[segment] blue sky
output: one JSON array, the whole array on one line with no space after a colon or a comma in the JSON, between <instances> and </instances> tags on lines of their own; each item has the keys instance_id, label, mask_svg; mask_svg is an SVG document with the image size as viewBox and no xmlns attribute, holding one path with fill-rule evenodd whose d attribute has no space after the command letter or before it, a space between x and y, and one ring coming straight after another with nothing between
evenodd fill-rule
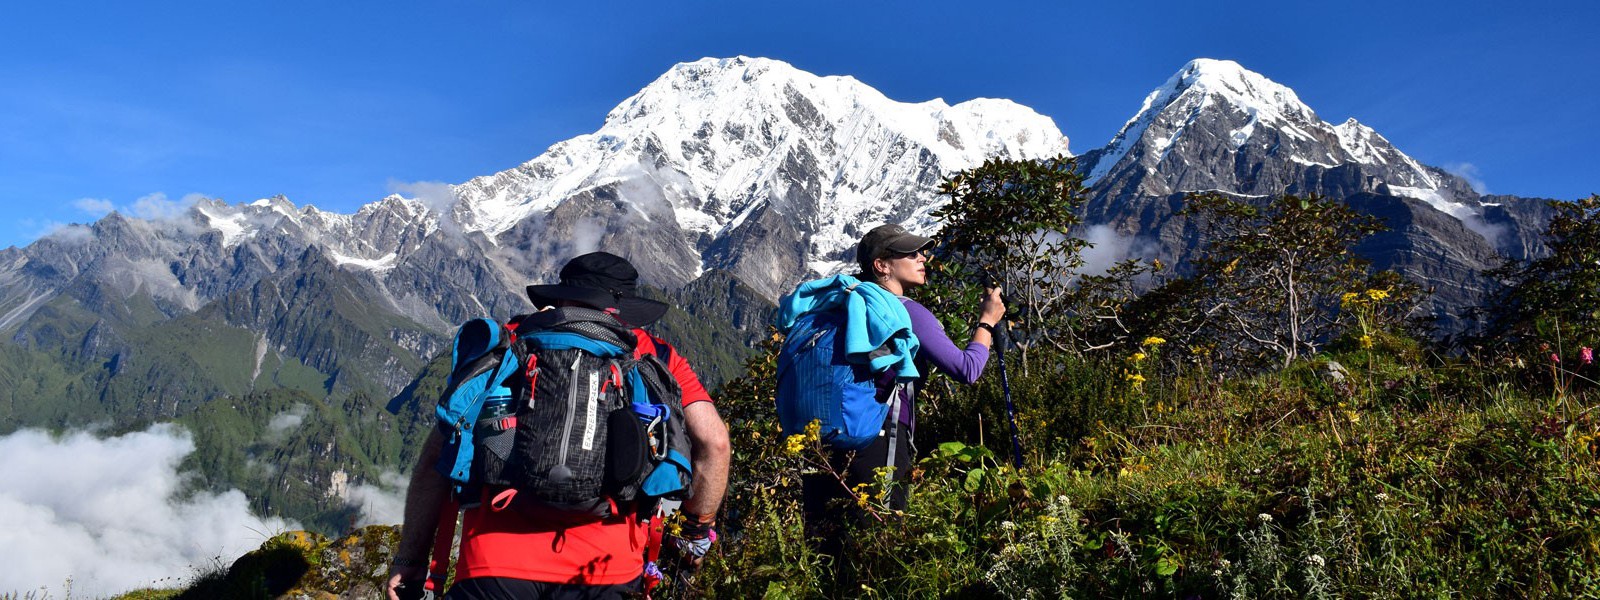
<instances>
[{"instance_id":1,"label":"blue sky","mask_svg":"<svg viewBox=\"0 0 1600 600\"><path fill-rule=\"evenodd\" d=\"M158 212L195 193L236 203L281 194L298 203L346 213L414 182L458 183L524 163L558 141L598 129L608 110L678 62L737 55L777 58L819 75L850 75L900 101L994 97L1012 99L1053 118L1078 154L1104 144L1138 108L1145 95L1193 57L1228 58L1294 89L1326 121L1357 117L1418 160L1467 174L1490 192L1572 199L1600 191L1593 141L1600 137L1600 48L1587 40L1600 19L1600 3L1586 2L1233 2L1156 1L1100 6L1071 2L616 2L556 7L531 0L174 2L42 2L8 6L0 23L0 207L0 247L26 244L60 223L92 221L111 208L137 214Z\"/></svg>"}]
</instances>

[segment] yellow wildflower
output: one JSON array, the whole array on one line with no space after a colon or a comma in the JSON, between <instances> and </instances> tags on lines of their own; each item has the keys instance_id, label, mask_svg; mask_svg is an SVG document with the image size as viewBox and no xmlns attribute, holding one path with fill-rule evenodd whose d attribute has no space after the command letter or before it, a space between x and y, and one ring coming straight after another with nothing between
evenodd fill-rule
<instances>
[{"instance_id":1,"label":"yellow wildflower","mask_svg":"<svg viewBox=\"0 0 1600 600\"><path fill-rule=\"evenodd\" d=\"M1373 339L1371 335L1364 335L1359 338L1360 347L1365 349L1369 349L1373 347Z\"/></svg>"},{"instance_id":2,"label":"yellow wildflower","mask_svg":"<svg viewBox=\"0 0 1600 600\"><path fill-rule=\"evenodd\" d=\"M807 426L805 432L805 437L806 441L815 443L820 440L820 420L814 418Z\"/></svg>"},{"instance_id":3,"label":"yellow wildflower","mask_svg":"<svg viewBox=\"0 0 1600 600\"><path fill-rule=\"evenodd\" d=\"M1345 411L1348 420L1352 423L1359 423L1361 418L1359 413L1355 411Z\"/></svg>"},{"instance_id":4,"label":"yellow wildflower","mask_svg":"<svg viewBox=\"0 0 1600 600\"><path fill-rule=\"evenodd\" d=\"M787 453L790 455L797 455L805 448L806 442L806 436L799 434L788 436L786 443L787 447Z\"/></svg>"},{"instance_id":5,"label":"yellow wildflower","mask_svg":"<svg viewBox=\"0 0 1600 600\"><path fill-rule=\"evenodd\" d=\"M1149 347L1159 346L1167 342L1166 340L1160 337L1154 336L1145 338L1142 342L1142 346L1151 346Z\"/></svg>"},{"instance_id":6,"label":"yellow wildflower","mask_svg":"<svg viewBox=\"0 0 1600 600\"><path fill-rule=\"evenodd\" d=\"M1347 309L1351 306L1360 302L1360 294L1353 292L1346 292L1341 297L1340 306Z\"/></svg>"},{"instance_id":7,"label":"yellow wildflower","mask_svg":"<svg viewBox=\"0 0 1600 600\"><path fill-rule=\"evenodd\" d=\"M1386 299L1389 295L1388 289L1370 289L1365 293L1371 301L1378 301Z\"/></svg>"},{"instance_id":8,"label":"yellow wildflower","mask_svg":"<svg viewBox=\"0 0 1600 600\"><path fill-rule=\"evenodd\" d=\"M1136 352L1129 356L1127 360L1130 362L1137 363L1142 361L1148 356L1142 352Z\"/></svg>"},{"instance_id":9,"label":"yellow wildflower","mask_svg":"<svg viewBox=\"0 0 1600 600\"><path fill-rule=\"evenodd\" d=\"M1146 379L1142 374L1135 372L1129 372L1125 371L1124 377L1126 380L1131 382L1135 385L1141 385Z\"/></svg>"}]
</instances>

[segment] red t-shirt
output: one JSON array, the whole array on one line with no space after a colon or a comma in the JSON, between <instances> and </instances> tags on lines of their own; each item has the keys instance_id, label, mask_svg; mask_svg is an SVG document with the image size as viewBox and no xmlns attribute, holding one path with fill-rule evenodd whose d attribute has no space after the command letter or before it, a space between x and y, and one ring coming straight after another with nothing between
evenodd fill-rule
<instances>
[{"instance_id":1,"label":"red t-shirt","mask_svg":"<svg viewBox=\"0 0 1600 600\"><path fill-rule=\"evenodd\" d=\"M631 582L642 574L647 533L632 512L606 520L570 525L554 518L542 518L509 510L497 512L481 507L466 511L463 517L460 557L457 563L456 578L501 577L544 582L593 585L611 585ZM683 391L683 405L712 400L682 354L672 350L667 364ZM634 329L638 344L635 355L658 354L656 345L667 345L641 329Z\"/></svg>"}]
</instances>

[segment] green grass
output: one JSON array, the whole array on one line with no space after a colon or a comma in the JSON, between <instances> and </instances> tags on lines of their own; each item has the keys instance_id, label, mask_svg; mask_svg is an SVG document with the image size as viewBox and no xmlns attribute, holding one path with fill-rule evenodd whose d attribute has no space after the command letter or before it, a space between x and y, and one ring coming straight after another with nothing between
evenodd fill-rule
<instances>
[{"instance_id":1,"label":"green grass","mask_svg":"<svg viewBox=\"0 0 1600 600\"><path fill-rule=\"evenodd\" d=\"M1198 367L1040 358L1025 371L1013 365L1011 385L1027 450L1024 470L1011 469L1003 401L993 377L972 390L935 386L920 418L918 445L922 450L910 506L902 515L871 504L878 521L853 533L847 554L856 567L871 574L866 589L831 590L828 560L806 553L800 532L797 474L814 454L788 455L772 422L767 363L755 362L752 380L731 383L720 406L729 416L737 454L721 552L701 576L710 597L845 595L867 597L1600 597L1600 393L1586 389L1558 398L1523 374L1458 361L1424 360L1414 345L1394 344L1363 351L1319 356L1278 373L1220 378ZM1326 376L1330 360L1346 367L1344 382ZM1124 373L1140 368L1148 380L1134 387Z\"/></svg>"}]
</instances>

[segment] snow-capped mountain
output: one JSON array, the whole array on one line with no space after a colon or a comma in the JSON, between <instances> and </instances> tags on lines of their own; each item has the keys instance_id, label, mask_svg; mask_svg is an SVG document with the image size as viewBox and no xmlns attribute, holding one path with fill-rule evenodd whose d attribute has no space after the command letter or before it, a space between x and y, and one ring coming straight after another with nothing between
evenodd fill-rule
<instances>
[{"instance_id":1,"label":"snow-capped mountain","mask_svg":"<svg viewBox=\"0 0 1600 600\"><path fill-rule=\"evenodd\" d=\"M562 260L587 250L604 249L631 257L648 283L673 291L712 274L724 296L743 285L770 301L807 277L848 268L856 239L869 228L890 221L927 233L939 227L927 215L942 202L935 189L944 177L993 157L1033 159L1068 153L1067 140L1051 119L1007 100L897 102L850 77L818 77L776 60L738 57L679 64L612 110L598 131L559 142L525 164L412 198L391 195L345 216L275 198L240 204L201 200L176 217L148 220L113 214L92 225L70 227L24 248L0 250L0 333L21 348L65 348L128 373L136 344L124 331L193 315L217 319L253 338L255 381L273 360L309 366L333 382L365 371L404 370L396 355L430 356L443 348L451 325L478 315L507 316L528 308L521 286L550 279ZM1351 199L1386 218L1394 230L1368 245L1379 267L1397 266L1441 287L1439 307L1468 305L1481 285L1476 274L1499 250L1516 257L1538 252L1539 203L1500 198L1486 204L1459 178L1409 158L1375 131L1352 120L1336 126L1322 121L1293 91L1229 61L1194 60L1156 89L1109 144L1082 155L1080 164L1094 185L1086 221L1144 241L1154 255L1177 265L1200 244L1173 216L1184 192L1214 190L1246 196L1313 193ZM388 394L406 383L403 374L377 377Z\"/></svg>"},{"instance_id":2,"label":"snow-capped mountain","mask_svg":"<svg viewBox=\"0 0 1600 600\"><path fill-rule=\"evenodd\" d=\"M1424 201L1446 213L1461 219L1478 213L1476 195L1464 180L1437 168L1425 166L1401 152L1375 131L1351 118L1339 126L1325 122L1290 89L1229 61L1197 58L1148 95L1143 105L1106 147L1084 156L1091 186L1159 197L1178 192L1220 190L1246 194L1277 194L1309 187L1304 167L1317 167L1323 172L1345 166L1360 166L1370 177L1344 193L1381 191ZM1195 159L1204 157L1208 167L1228 162L1227 168L1196 168Z\"/></svg>"},{"instance_id":3,"label":"snow-capped mountain","mask_svg":"<svg viewBox=\"0 0 1600 600\"><path fill-rule=\"evenodd\" d=\"M1141 238L1170 264L1180 264L1203 243L1174 216L1185 193L1215 191L1247 197L1314 194L1346 199L1385 219L1391 229L1367 242L1368 257L1380 268L1399 268L1436 291L1428 306L1449 329L1459 325L1456 309L1474 304L1488 284L1479 273L1495 261L1497 252L1520 258L1540 251L1535 239L1546 218L1542 202L1485 203L1463 178L1412 159L1371 128L1351 119L1337 126L1324 121L1290 89L1231 61L1199 59L1190 62L1147 96L1142 106L1106 146L1084 153L1080 165L1093 189L1086 219L1092 224L1106 225L1124 236Z\"/></svg>"},{"instance_id":4,"label":"snow-capped mountain","mask_svg":"<svg viewBox=\"0 0 1600 600\"><path fill-rule=\"evenodd\" d=\"M128 332L183 318L218 319L253 339L252 382L289 376L270 372L271 364L308 366L327 377L329 390L350 379L376 380L386 393L397 393L412 372L394 356L429 357L441 350L452 325L481 314L505 317L530 308L521 291L526 283L550 280L560 262L579 252L601 248L627 255L639 266L646 283L678 290L710 272L723 272L708 285L727 295L744 294L728 277L770 300L799 280L849 263L854 241L868 228L891 220L931 232L927 214L940 200L934 188L946 175L996 156L1031 158L1067 153L1067 141L1050 119L1005 100L973 100L952 106L940 100L911 104L893 101L853 78L814 76L777 61L740 57L679 64L610 112L601 130L556 144L526 164L413 198L389 196L344 215L296 205L282 197L237 204L201 199L173 215L148 220L115 213L91 225L68 227L29 246L0 254L0 332L21 348L76 347L85 360L107 361L123 374L142 365ZM151 311L124 309L149 302Z\"/></svg>"},{"instance_id":5,"label":"snow-capped mountain","mask_svg":"<svg viewBox=\"0 0 1600 600\"><path fill-rule=\"evenodd\" d=\"M779 61L740 57L679 64L612 110L599 131L558 143L536 159L509 171L475 179L459 186L454 218L466 229L482 231L502 246L515 246L556 226L609 247L620 246L634 254L651 257L648 276L666 285L680 285L710 268L727 269L770 297L780 294L797 276L836 270L865 229L892 220L926 232L936 227L926 215L937 204L936 185L945 175L977 165L989 157L1036 158L1068 153L1067 140L1050 119L1007 100L976 99L951 106L939 99L911 105L894 101L851 77L816 77ZM610 207L614 202L626 203L626 211Z\"/></svg>"}]
</instances>

